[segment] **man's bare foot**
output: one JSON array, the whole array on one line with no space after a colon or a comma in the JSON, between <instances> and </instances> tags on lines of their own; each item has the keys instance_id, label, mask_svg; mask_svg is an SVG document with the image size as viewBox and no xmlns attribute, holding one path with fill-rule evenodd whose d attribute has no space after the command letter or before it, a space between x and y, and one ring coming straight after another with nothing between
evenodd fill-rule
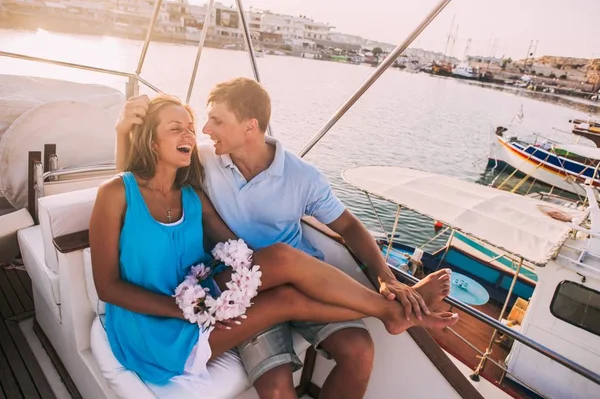
<instances>
[{"instance_id":1,"label":"man's bare foot","mask_svg":"<svg viewBox=\"0 0 600 399\"><path fill-rule=\"evenodd\" d=\"M409 328L416 326L433 329L442 329L453 325L457 323L459 319L458 314L445 311L437 312L433 312L429 315L423 315L422 320L418 320L417 318L412 318L409 322L404 316L404 310L398 301L391 301L388 316L383 320L382 320L388 332L393 335L399 334L405 331Z\"/></svg>"},{"instance_id":2,"label":"man's bare foot","mask_svg":"<svg viewBox=\"0 0 600 399\"><path fill-rule=\"evenodd\" d=\"M436 306L440 304L445 297L449 295L450 289L451 273L451 269L442 269L429 274L416 284L413 287L423 298L427 306L435 309Z\"/></svg>"}]
</instances>

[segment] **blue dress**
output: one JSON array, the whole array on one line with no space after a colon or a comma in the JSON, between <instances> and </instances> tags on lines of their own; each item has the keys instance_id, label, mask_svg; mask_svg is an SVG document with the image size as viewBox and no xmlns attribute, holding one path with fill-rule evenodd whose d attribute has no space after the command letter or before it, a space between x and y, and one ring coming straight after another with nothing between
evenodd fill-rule
<instances>
[{"instance_id":1,"label":"blue dress","mask_svg":"<svg viewBox=\"0 0 600 399\"><path fill-rule=\"evenodd\" d=\"M192 187L182 187L183 220L177 225L165 225L157 221L150 213L145 203L133 174L125 171L121 176L125 185L126 199L126 211L120 238L120 254L119 263L121 278L125 281L159 294L172 296L178 284L182 282L193 264L211 261L211 256L205 252L203 243L202 204ZM136 372L143 380L160 385L167 383L170 378L183 373L186 362L199 337L199 326L185 320L141 314L107 303L106 308L106 331L111 348L118 361L126 368Z\"/></svg>"}]
</instances>

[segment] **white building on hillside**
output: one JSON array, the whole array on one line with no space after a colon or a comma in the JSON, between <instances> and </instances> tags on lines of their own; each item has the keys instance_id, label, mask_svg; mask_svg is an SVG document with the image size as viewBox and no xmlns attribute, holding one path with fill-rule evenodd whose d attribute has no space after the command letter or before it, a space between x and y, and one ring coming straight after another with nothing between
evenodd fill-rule
<instances>
[{"instance_id":1,"label":"white building on hillside","mask_svg":"<svg viewBox=\"0 0 600 399\"><path fill-rule=\"evenodd\" d=\"M333 42L354 45L358 45L362 46L366 44L367 40L359 36L355 35L346 34L338 32L329 32L329 40Z\"/></svg>"},{"instance_id":2,"label":"white building on hillside","mask_svg":"<svg viewBox=\"0 0 600 399\"><path fill-rule=\"evenodd\" d=\"M267 11L262 13L260 24L260 31L265 33L281 35L282 40L285 41L295 40L304 38L305 24L300 20L292 16L272 13Z\"/></svg>"}]
</instances>

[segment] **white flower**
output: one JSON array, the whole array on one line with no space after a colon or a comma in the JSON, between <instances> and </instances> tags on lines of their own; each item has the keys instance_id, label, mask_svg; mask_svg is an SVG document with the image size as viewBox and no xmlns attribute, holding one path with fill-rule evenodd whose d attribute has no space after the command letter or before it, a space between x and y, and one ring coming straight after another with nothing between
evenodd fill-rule
<instances>
[{"instance_id":1,"label":"white flower","mask_svg":"<svg viewBox=\"0 0 600 399\"><path fill-rule=\"evenodd\" d=\"M210 275L211 269L211 268L206 266L202 263L199 264L194 266L192 266L190 273L187 277L195 278L200 281L204 280L205 279Z\"/></svg>"},{"instance_id":2,"label":"white flower","mask_svg":"<svg viewBox=\"0 0 600 399\"><path fill-rule=\"evenodd\" d=\"M200 329L207 329L217 321L235 318L245 314L248 307L252 305L251 301L258 293L258 288L261 284L262 273L258 265L252 266L252 252L243 240L230 240L224 243L217 244L212 252L214 258L233 268L232 278L230 282L226 283L227 289L217 298L212 297L208 288L203 288L200 283L208 278L212 278L210 268L201 263L192 267L182 283L177 287L173 296L183 313L185 318L193 323L197 323Z\"/></svg>"}]
</instances>

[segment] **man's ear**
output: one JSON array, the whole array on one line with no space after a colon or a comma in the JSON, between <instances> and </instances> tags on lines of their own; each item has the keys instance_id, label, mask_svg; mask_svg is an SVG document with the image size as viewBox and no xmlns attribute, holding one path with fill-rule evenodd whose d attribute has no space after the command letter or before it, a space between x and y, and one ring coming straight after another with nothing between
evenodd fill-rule
<instances>
[{"instance_id":1,"label":"man's ear","mask_svg":"<svg viewBox=\"0 0 600 399\"><path fill-rule=\"evenodd\" d=\"M253 118L251 119L249 119L247 124L246 127L246 132L248 132L256 130L258 127L258 123L257 119Z\"/></svg>"}]
</instances>

